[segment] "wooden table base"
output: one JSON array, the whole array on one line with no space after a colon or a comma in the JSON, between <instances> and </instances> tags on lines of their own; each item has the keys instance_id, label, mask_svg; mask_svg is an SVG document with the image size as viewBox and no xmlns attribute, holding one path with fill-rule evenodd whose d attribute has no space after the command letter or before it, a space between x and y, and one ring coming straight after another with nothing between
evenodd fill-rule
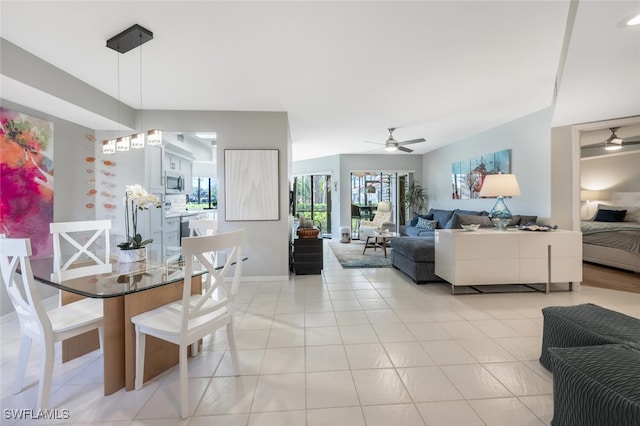
<instances>
[{"instance_id":1,"label":"wooden table base","mask_svg":"<svg viewBox=\"0 0 640 426\"><path fill-rule=\"evenodd\" d=\"M178 282L126 295L103 299L104 325L104 395L111 395L123 387L127 390L134 390L135 372L135 328L131 320L133 316L174 301L182 300L183 282ZM144 382L165 371L178 363L178 346L147 335ZM82 335L63 341L63 362L76 358L99 348L99 343L97 329ZM192 282L192 294L201 293L201 277L193 277ZM63 304L75 301L83 297L62 291Z\"/></svg>"}]
</instances>

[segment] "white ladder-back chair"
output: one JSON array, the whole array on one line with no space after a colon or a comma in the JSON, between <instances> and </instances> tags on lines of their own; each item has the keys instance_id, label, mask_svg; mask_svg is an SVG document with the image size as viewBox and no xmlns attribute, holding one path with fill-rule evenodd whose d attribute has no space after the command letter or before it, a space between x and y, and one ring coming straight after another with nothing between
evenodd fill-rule
<instances>
[{"instance_id":1,"label":"white ladder-back chair","mask_svg":"<svg viewBox=\"0 0 640 426\"><path fill-rule=\"evenodd\" d=\"M90 275L111 272L112 268L110 261L110 242L109 233L111 226L111 220L94 220L90 221L58 222L50 224L50 231L53 236L54 262L54 271L52 279L59 281ZM63 259L69 254L64 251L69 245L74 251L67 260ZM86 260L86 265L82 266L72 265L79 260ZM62 242L67 242L63 250ZM87 239L83 243L80 239Z\"/></svg>"},{"instance_id":2,"label":"white ladder-back chair","mask_svg":"<svg viewBox=\"0 0 640 426\"><path fill-rule=\"evenodd\" d=\"M193 219L188 222L190 233L190 237L214 235L216 234L218 225L216 220L208 219ZM220 265L220 262L224 262L225 258L225 252L211 252L207 254L211 263L216 267ZM203 290L207 291L206 281L203 286Z\"/></svg>"},{"instance_id":3,"label":"white ladder-back chair","mask_svg":"<svg viewBox=\"0 0 640 426\"><path fill-rule=\"evenodd\" d=\"M146 334L179 345L180 406L182 419L186 418L189 412L188 397L187 348L219 328L226 326L230 354L235 364L237 359L234 330L234 321L233 302L239 286L242 267L242 247L245 231L242 229L237 231L209 236L195 237L186 237L182 239L182 252L185 258L184 287L182 300L165 305L133 317L131 321L135 324L136 340L136 358L135 389L141 389L143 385ZM199 262L207 270L206 279L209 283L204 294L191 294L191 276L193 271L200 270L199 266L194 267L194 262ZM211 251L230 250L225 265L217 271L206 254ZM231 282L226 282L225 277L232 267L234 269Z\"/></svg>"},{"instance_id":4,"label":"white ladder-back chair","mask_svg":"<svg viewBox=\"0 0 640 426\"><path fill-rule=\"evenodd\" d=\"M94 329L99 329L101 349L103 342L102 326L103 322L103 308L102 301L98 299L85 299L50 310L46 311L36 289L29 258L31 251L30 239L20 239L0 238L0 267L2 274L2 280L19 319L21 338L15 377L14 393L21 393L32 341L37 341L41 347L41 363L37 399L37 409L48 409L55 355L54 343L81 334ZM16 272L19 267L20 273Z\"/></svg>"},{"instance_id":5,"label":"white ladder-back chair","mask_svg":"<svg viewBox=\"0 0 640 426\"><path fill-rule=\"evenodd\" d=\"M189 226L190 233L189 237L200 236L213 235L217 233L217 221L210 219L193 219L188 222Z\"/></svg>"}]
</instances>

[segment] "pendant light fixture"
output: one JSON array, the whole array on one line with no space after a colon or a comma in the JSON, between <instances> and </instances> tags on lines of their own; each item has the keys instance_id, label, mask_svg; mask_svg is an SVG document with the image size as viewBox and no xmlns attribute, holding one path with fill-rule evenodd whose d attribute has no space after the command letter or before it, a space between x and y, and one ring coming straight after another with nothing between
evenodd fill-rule
<instances>
[{"instance_id":1,"label":"pendant light fixture","mask_svg":"<svg viewBox=\"0 0 640 426\"><path fill-rule=\"evenodd\" d=\"M158 129L152 129L147 132L143 131L143 90L142 67L142 48L140 48L139 56L140 64L140 127L141 131L129 136L120 137L116 139L103 141L103 154L111 154L117 151L127 151L130 147L134 149L144 148L146 135L146 145L158 145L162 144L162 132ZM106 47L110 48L121 54L123 54L153 39L153 33L138 24L134 25L111 38L107 42ZM118 101L120 104L120 65L118 56ZM118 120L120 125L120 114Z\"/></svg>"}]
</instances>

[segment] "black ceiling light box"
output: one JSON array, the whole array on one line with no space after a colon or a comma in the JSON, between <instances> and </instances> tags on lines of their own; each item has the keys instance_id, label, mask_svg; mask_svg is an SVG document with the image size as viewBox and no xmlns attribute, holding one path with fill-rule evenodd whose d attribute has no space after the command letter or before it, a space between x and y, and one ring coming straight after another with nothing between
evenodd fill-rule
<instances>
[{"instance_id":1,"label":"black ceiling light box","mask_svg":"<svg viewBox=\"0 0 640 426\"><path fill-rule=\"evenodd\" d=\"M134 25L109 39L107 42L106 47L110 48L118 52L123 54L153 39L153 33L138 24L134 24Z\"/></svg>"}]
</instances>

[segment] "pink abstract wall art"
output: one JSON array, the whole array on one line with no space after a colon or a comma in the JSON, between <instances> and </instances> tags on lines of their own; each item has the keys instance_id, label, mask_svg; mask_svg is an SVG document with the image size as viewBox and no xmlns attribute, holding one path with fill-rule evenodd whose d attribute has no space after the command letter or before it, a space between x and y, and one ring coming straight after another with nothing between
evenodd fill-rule
<instances>
[{"instance_id":1,"label":"pink abstract wall art","mask_svg":"<svg viewBox=\"0 0 640 426\"><path fill-rule=\"evenodd\" d=\"M30 238L34 256L40 257L52 254L52 243L49 226L53 219L54 174L53 161L53 123L0 107L0 232L11 238Z\"/></svg>"}]
</instances>

